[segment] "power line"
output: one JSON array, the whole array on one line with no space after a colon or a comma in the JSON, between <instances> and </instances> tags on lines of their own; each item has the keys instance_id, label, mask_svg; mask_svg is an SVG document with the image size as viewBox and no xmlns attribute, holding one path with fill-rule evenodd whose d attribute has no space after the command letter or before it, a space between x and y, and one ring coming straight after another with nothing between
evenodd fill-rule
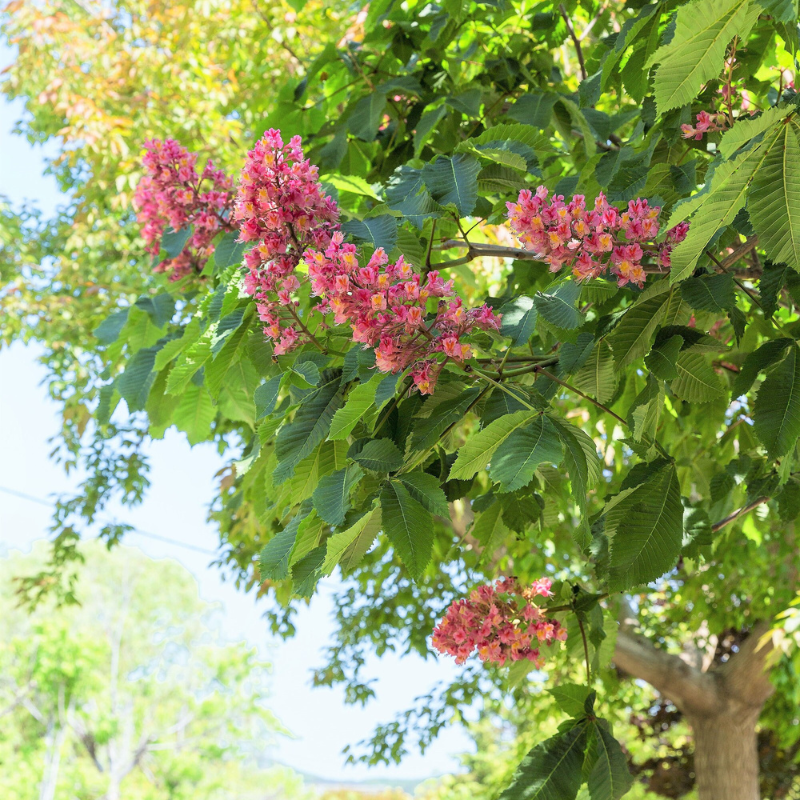
<instances>
[{"instance_id":1,"label":"power line","mask_svg":"<svg viewBox=\"0 0 800 800\"><path fill-rule=\"evenodd\" d=\"M207 555L217 555L214 551L209 550L156 534L151 533L137 528L131 528L128 533L136 534L141 536L187 549L196 552ZM47 500L22 492L6 487L0 485L0 491L5 493L52 509L53 503ZM105 524L116 524L105 520Z\"/></svg>"}]
</instances>

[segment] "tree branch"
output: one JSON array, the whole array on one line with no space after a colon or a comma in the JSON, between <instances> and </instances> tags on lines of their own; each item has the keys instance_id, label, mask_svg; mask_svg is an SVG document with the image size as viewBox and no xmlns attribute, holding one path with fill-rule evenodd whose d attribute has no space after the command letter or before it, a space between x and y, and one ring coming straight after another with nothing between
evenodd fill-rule
<instances>
[{"instance_id":1,"label":"tree branch","mask_svg":"<svg viewBox=\"0 0 800 800\"><path fill-rule=\"evenodd\" d=\"M680 657L658 649L645 639L632 633L624 622L618 633L614 659L616 666L634 678L643 680L650 684L660 693L672 701L681 711L711 714L719 711L721 706L717 682L712 674L699 671Z\"/></svg>"}]
</instances>

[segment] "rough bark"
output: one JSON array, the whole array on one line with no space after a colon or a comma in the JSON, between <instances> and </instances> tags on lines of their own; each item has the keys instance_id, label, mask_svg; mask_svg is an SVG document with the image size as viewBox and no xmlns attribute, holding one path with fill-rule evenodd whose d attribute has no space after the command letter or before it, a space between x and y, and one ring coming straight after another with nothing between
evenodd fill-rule
<instances>
[{"instance_id":1,"label":"rough bark","mask_svg":"<svg viewBox=\"0 0 800 800\"><path fill-rule=\"evenodd\" d=\"M738 652L721 666L708 668L708 660L689 653L675 655L656 648L646 640L632 633L630 620L623 620L614 658L616 665L631 676L646 681L684 713L694 735L695 753L695 772L699 800L759 800L759 769L756 736L756 726L763 704L773 691L767 672L772 645L765 635L769 629L769 623L757 624Z\"/></svg>"}]
</instances>

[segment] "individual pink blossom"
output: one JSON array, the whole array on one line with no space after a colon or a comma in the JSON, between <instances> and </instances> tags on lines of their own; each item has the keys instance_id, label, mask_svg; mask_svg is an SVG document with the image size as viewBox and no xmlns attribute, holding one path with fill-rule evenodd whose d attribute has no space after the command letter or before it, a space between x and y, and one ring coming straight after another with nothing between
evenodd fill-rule
<instances>
[{"instance_id":1,"label":"individual pink blossom","mask_svg":"<svg viewBox=\"0 0 800 800\"><path fill-rule=\"evenodd\" d=\"M147 172L137 186L134 198L134 205L148 252L155 256L159 253L162 236L168 226L177 231L192 226L192 234L177 257L163 261L155 267L156 271L170 273L170 280L179 280L187 275L200 273L214 249L212 242L217 233L234 230L231 215L233 200L232 181L209 160L200 175L196 170L197 155L188 151L173 139L146 141L146 153L142 161Z\"/></svg>"},{"instance_id":2,"label":"individual pink blossom","mask_svg":"<svg viewBox=\"0 0 800 800\"><path fill-rule=\"evenodd\" d=\"M699 141L707 133L727 130L730 126L730 122L728 116L723 113L718 113L710 114L705 110L696 115L696 126L685 124L681 125L682 135L686 139L693 138ZM727 102L731 96L731 86L726 83L720 91L723 95L723 99Z\"/></svg>"},{"instance_id":3,"label":"individual pink blossom","mask_svg":"<svg viewBox=\"0 0 800 800\"><path fill-rule=\"evenodd\" d=\"M553 196L549 201L547 188L541 185L536 191L522 190L516 202L507 203L509 223L521 243L549 265L553 273L569 266L578 281L595 278L608 271L615 275L620 286L631 283L641 287L647 278L642 262L645 255L655 255L658 264L665 245L653 245L660 229L660 207L650 207L646 199L631 200L624 212L609 204L603 192L598 195L591 210L587 209L584 195L576 195L566 204L563 196Z\"/></svg>"},{"instance_id":4,"label":"individual pink blossom","mask_svg":"<svg viewBox=\"0 0 800 800\"><path fill-rule=\"evenodd\" d=\"M233 216L240 226L240 241L258 243L244 255L248 272L245 278L245 290L255 298L260 319L265 323L264 334L275 341L275 354L285 353L307 338L306 328L300 319L298 293L302 283L295 271L307 248L322 249L328 246L332 235L338 228L338 207L333 199L323 194L318 177L318 169L304 158L299 136L294 137L285 145L278 130L270 129L248 154L241 175Z\"/></svg>"},{"instance_id":5,"label":"individual pink blossom","mask_svg":"<svg viewBox=\"0 0 800 800\"><path fill-rule=\"evenodd\" d=\"M461 363L472 356L470 346L460 340L474 329L499 329L500 317L486 306L467 310L455 294L452 280L444 281L437 271L430 271L424 279L401 257L392 264L381 247L375 250L366 266L360 268L355 245L344 242L342 233L335 233L325 251L309 249L305 254L312 291L332 313L337 324L349 323L352 327L354 340L367 346L375 347L376 367L382 372L399 372L410 366L414 384L422 394L432 393L445 358ZM428 302L438 298L436 310L428 314Z\"/></svg>"},{"instance_id":6,"label":"individual pink blossom","mask_svg":"<svg viewBox=\"0 0 800 800\"><path fill-rule=\"evenodd\" d=\"M527 587L520 587L515 578L501 578L494 584L483 585L471 592L468 598L455 601L450 605L444 617L433 631L432 644L439 652L454 656L457 664L463 664L475 651L483 661L503 666L507 662L528 660L540 668L544 662L540 647L542 643L550 646L557 641L565 641L568 635L560 622L547 616L547 610L533 603L534 597L551 597L551 579L542 578Z\"/></svg>"}]
</instances>

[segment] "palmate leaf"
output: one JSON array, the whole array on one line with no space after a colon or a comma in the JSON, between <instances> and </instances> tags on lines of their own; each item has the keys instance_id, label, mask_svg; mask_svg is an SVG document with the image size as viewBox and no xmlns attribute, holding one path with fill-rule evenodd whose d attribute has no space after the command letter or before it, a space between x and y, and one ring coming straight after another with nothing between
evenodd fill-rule
<instances>
[{"instance_id":1,"label":"palmate leaf","mask_svg":"<svg viewBox=\"0 0 800 800\"><path fill-rule=\"evenodd\" d=\"M719 377L700 352L682 352L675 363L677 378L671 382L670 387L678 397L692 403L704 403L719 399L725 395L725 390Z\"/></svg>"},{"instance_id":2,"label":"palmate leaf","mask_svg":"<svg viewBox=\"0 0 800 800\"><path fill-rule=\"evenodd\" d=\"M754 406L754 430L772 458L778 458L787 454L794 446L800 433L800 353L796 344L789 347L784 359L774 368L768 374L760 388Z\"/></svg>"},{"instance_id":3,"label":"palmate leaf","mask_svg":"<svg viewBox=\"0 0 800 800\"><path fill-rule=\"evenodd\" d=\"M126 401L131 412L144 408L150 388L155 377L153 369L159 346L154 346L142 349L135 353L128 363L125 370L117 379L116 386L122 398Z\"/></svg>"},{"instance_id":4,"label":"palmate leaf","mask_svg":"<svg viewBox=\"0 0 800 800\"><path fill-rule=\"evenodd\" d=\"M727 46L734 36L746 37L756 20L760 10L757 4L746 0L695 0L678 9L674 36L670 42L657 50L651 57L647 66L658 64L654 79L656 103L660 114L690 103L698 93L702 85L718 77L723 67Z\"/></svg>"},{"instance_id":5,"label":"palmate leaf","mask_svg":"<svg viewBox=\"0 0 800 800\"><path fill-rule=\"evenodd\" d=\"M566 281L554 289L543 292L538 292L535 297L535 307L539 314L548 322L560 328L571 330L580 327L584 321L584 317L576 307L581 291L580 285L573 281Z\"/></svg>"},{"instance_id":6,"label":"palmate leaf","mask_svg":"<svg viewBox=\"0 0 800 800\"><path fill-rule=\"evenodd\" d=\"M747 144L756 137L768 130L794 110L794 105L782 103L772 108L768 109L756 117L740 117L731 129L724 133L718 147L720 153L724 158L728 159L741 147Z\"/></svg>"},{"instance_id":7,"label":"palmate leaf","mask_svg":"<svg viewBox=\"0 0 800 800\"><path fill-rule=\"evenodd\" d=\"M403 484L412 497L432 513L443 518L449 518L449 510L446 497L437 478L429 473L415 471L398 475L396 479Z\"/></svg>"},{"instance_id":8,"label":"palmate leaf","mask_svg":"<svg viewBox=\"0 0 800 800\"><path fill-rule=\"evenodd\" d=\"M672 263L669 280L673 284L679 282L690 275L707 245L718 230L731 224L739 211L743 208L747 197L749 185L753 177L761 167L777 137L777 132L769 139L717 167L707 190L691 198L685 203L677 205L670 219L669 226L673 226L693 212L690 230L685 240L677 245L672 254Z\"/></svg>"},{"instance_id":9,"label":"palmate leaf","mask_svg":"<svg viewBox=\"0 0 800 800\"><path fill-rule=\"evenodd\" d=\"M541 412L526 410L503 416L491 423L476 434L459 450L458 456L450 470L449 479L470 479L480 470L487 466L498 447L516 430L530 421Z\"/></svg>"},{"instance_id":10,"label":"palmate leaf","mask_svg":"<svg viewBox=\"0 0 800 800\"><path fill-rule=\"evenodd\" d=\"M583 367L574 375L572 382L578 389L604 403L610 401L615 394L619 374L615 367L614 359L611 349L605 341L601 340L595 346Z\"/></svg>"},{"instance_id":11,"label":"palmate leaf","mask_svg":"<svg viewBox=\"0 0 800 800\"><path fill-rule=\"evenodd\" d=\"M397 242L397 220L391 215L385 214L361 220L354 219L342 224L342 231L351 235L358 240L372 244L374 248L382 247L387 253L391 251Z\"/></svg>"},{"instance_id":12,"label":"palmate leaf","mask_svg":"<svg viewBox=\"0 0 800 800\"><path fill-rule=\"evenodd\" d=\"M359 384L351 389L344 406L336 412L331 423L329 439L346 439L359 421L373 404L377 388L384 376L376 373L368 382Z\"/></svg>"},{"instance_id":13,"label":"palmate leaf","mask_svg":"<svg viewBox=\"0 0 800 800\"><path fill-rule=\"evenodd\" d=\"M392 440L385 438L380 438L367 441L361 440L353 446L348 453L349 457L371 471L380 472L392 472L398 470L402 466L403 458L399 450Z\"/></svg>"},{"instance_id":14,"label":"palmate leaf","mask_svg":"<svg viewBox=\"0 0 800 800\"><path fill-rule=\"evenodd\" d=\"M714 275L690 278L681 284L681 295L688 305L695 310L701 310L719 313L729 310L735 305L735 297L733 277L729 272Z\"/></svg>"},{"instance_id":15,"label":"palmate leaf","mask_svg":"<svg viewBox=\"0 0 800 800\"><path fill-rule=\"evenodd\" d=\"M633 778L628 768L627 761L618 741L613 737L605 720L598 720L593 723L596 752L596 761L589 775L587 783L591 800L618 800L630 789L633 782Z\"/></svg>"},{"instance_id":16,"label":"palmate leaf","mask_svg":"<svg viewBox=\"0 0 800 800\"><path fill-rule=\"evenodd\" d=\"M474 210L478 195L478 174L480 170L480 163L475 157L458 153L451 158L439 156L434 163L425 165L423 172L423 179L433 198L442 205L454 204L461 216L468 216Z\"/></svg>"},{"instance_id":17,"label":"palmate leaf","mask_svg":"<svg viewBox=\"0 0 800 800\"><path fill-rule=\"evenodd\" d=\"M574 800L582 783L581 769L587 742L587 729L585 724L581 723L570 729L554 736L533 748L523 760L513 778L511 783L500 796L500 800Z\"/></svg>"},{"instance_id":18,"label":"palmate leaf","mask_svg":"<svg viewBox=\"0 0 800 800\"><path fill-rule=\"evenodd\" d=\"M490 475L493 480L500 484L500 492L511 492L526 486L531 480L538 466L543 463L559 464L563 456L560 437L549 417L541 415L529 425L514 431L508 437L498 448L492 460Z\"/></svg>"},{"instance_id":19,"label":"palmate leaf","mask_svg":"<svg viewBox=\"0 0 800 800\"><path fill-rule=\"evenodd\" d=\"M785 263L800 271L800 140L798 136L800 129L796 117L792 118L778 126L778 134L763 163L753 178L748 205L750 219L759 237L759 246L763 247L768 257L775 263Z\"/></svg>"},{"instance_id":20,"label":"palmate leaf","mask_svg":"<svg viewBox=\"0 0 800 800\"><path fill-rule=\"evenodd\" d=\"M345 574L354 567L366 553L374 540L381 526L381 511L380 507L374 507L361 516L351 527L344 531L335 534L328 539L325 559L321 568L321 572L326 575L330 575L338 563Z\"/></svg>"},{"instance_id":21,"label":"palmate leaf","mask_svg":"<svg viewBox=\"0 0 800 800\"><path fill-rule=\"evenodd\" d=\"M322 520L335 527L341 525L350 506L350 492L365 473L357 466L352 464L345 468L320 478L319 482L313 493L313 503L317 513Z\"/></svg>"},{"instance_id":22,"label":"palmate leaf","mask_svg":"<svg viewBox=\"0 0 800 800\"><path fill-rule=\"evenodd\" d=\"M653 291L659 291L652 296L643 298L629 309L619 324L608 338L615 360L619 368L625 367L648 352L654 333L663 320L673 301L673 296L665 280L653 285Z\"/></svg>"},{"instance_id":23,"label":"palmate leaf","mask_svg":"<svg viewBox=\"0 0 800 800\"><path fill-rule=\"evenodd\" d=\"M412 578L416 579L421 576L431 557L433 544L433 519L431 513L411 496L407 488L398 480L391 480L385 484L380 496L383 524L386 533Z\"/></svg>"},{"instance_id":24,"label":"palmate leaf","mask_svg":"<svg viewBox=\"0 0 800 800\"><path fill-rule=\"evenodd\" d=\"M504 336L511 338L514 346L526 345L536 328L537 313L533 298L522 295L505 304L501 310L502 315L501 332Z\"/></svg>"},{"instance_id":25,"label":"palmate leaf","mask_svg":"<svg viewBox=\"0 0 800 800\"><path fill-rule=\"evenodd\" d=\"M564 456L565 464L572 486L573 495L581 507L585 506L587 492L590 486L596 483L600 477L600 461L595 443L583 430L555 417L549 419L555 427L564 449Z\"/></svg>"},{"instance_id":26,"label":"palmate leaf","mask_svg":"<svg viewBox=\"0 0 800 800\"><path fill-rule=\"evenodd\" d=\"M605 533L609 540L610 556L608 584L610 591L619 591L654 580L670 569L680 554L683 534L683 511L676 469L673 463L656 462L652 464L643 483L624 490L610 500L605 509Z\"/></svg>"},{"instance_id":27,"label":"palmate leaf","mask_svg":"<svg viewBox=\"0 0 800 800\"><path fill-rule=\"evenodd\" d=\"M502 543L509 531L503 519L503 508L500 502L494 501L487 509L478 514L470 531L471 535L477 539L483 549L481 560L490 559L493 553Z\"/></svg>"},{"instance_id":28,"label":"palmate leaf","mask_svg":"<svg viewBox=\"0 0 800 800\"><path fill-rule=\"evenodd\" d=\"M767 341L756 350L748 354L733 383L732 394L734 398L741 396L749 391L761 371L765 370L780 360L786 348L793 344L793 339L780 338L773 340Z\"/></svg>"},{"instance_id":29,"label":"palmate leaf","mask_svg":"<svg viewBox=\"0 0 800 800\"><path fill-rule=\"evenodd\" d=\"M194 445L207 439L210 434L211 426L216 415L216 409L210 396L204 387L190 384L181 397L173 416L176 427L186 433L190 445Z\"/></svg>"},{"instance_id":30,"label":"palmate leaf","mask_svg":"<svg viewBox=\"0 0 800 800\"><path fill-rule=\"evenodd\" d=\"M291 476L297 463L311 453L317 445L327 437L333 416L341 405L340 372L336 370L323 372L319 386L303 399L292 422L280 429L275 441L275 449L278 463L273 476L277 486Z\"/></svg>"},{"instance_id":31,"label":"palmate leaf","mask_svg":"<svg viewBox=\"0 0 800 800\"><path fill-rule=\"evenodd\" d=\"M461 420L467 411L475 402L480 394L480 388L473 387L452 398L438 404L429 416L415 421L413 425L410 445L413 450L425 450L435 445L447 428Z\"/></svg>"}]
</instances>

